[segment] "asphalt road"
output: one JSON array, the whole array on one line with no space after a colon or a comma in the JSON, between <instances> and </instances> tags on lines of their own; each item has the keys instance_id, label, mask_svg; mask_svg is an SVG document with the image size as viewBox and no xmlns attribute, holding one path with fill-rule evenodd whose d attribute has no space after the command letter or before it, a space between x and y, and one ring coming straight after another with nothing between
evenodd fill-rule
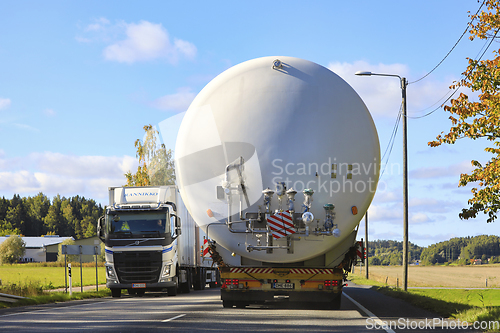
<instances>
[{"instance_id":1,"label":"asphalt road","mask_svg":"<svg viewBox=\"0 0 500 333\"><path fill-rule=\"evenodd\" d=\"M444 331L455 332L459 329L442 330L438 329L411 329L410 325L418 325L437 317L436 315L417 309L401 301L385 296L361 286L348 286L344 291L341 311L310 309L307 305L301 308L280 305L248 307L244 309L230 308L223 309L220 299L220 290L210 289L169 297L159 294L147 294L142 297L129 297L76 301L57 304L0 310L0 332L55 332L64 330L71 332L177 332L364 332L401 332L406 331L429 332ZM385 329L381 328L381 321L398 323L400 328L395 326Z\"/></svg>"}]
</instances>

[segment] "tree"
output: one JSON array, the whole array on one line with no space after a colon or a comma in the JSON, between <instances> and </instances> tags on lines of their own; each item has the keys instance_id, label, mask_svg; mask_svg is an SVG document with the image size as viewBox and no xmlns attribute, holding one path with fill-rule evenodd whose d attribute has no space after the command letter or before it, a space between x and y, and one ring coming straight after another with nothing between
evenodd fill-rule
<instances>
[{"instance_id":1,"label":"tree","mask_svg":"<svg viewBox=\"0 0 500 333\"><path fill-rule=\"evenodd\" d=\"M143 143L139 138L135 142L135 146L137 149L136 156L139 161L138 171L133 175L129 170L125 175L127 182L126 186L170 185L174 184L175 180L174 163L172 159L172 155L173 153L171 149L167 150L164 144L158 144L158 136L159 132L151 125L143 126L146 133Z\"/></svg>"},{"instance_id":2,"label":"tree","mask_svg":"<svg viewBox=\"0 0 500 333\"><path fill-rule=\"evenodd\" d=\"M464 138L475 139L484 138L493 145L484 149L494 156L484 165L474 159L471 163L475 168L471 174L461 174L459 186L465 186L470 183L476 183L480 186L471 189L473 197L468 201L469 207L463 209L459 215L461 219L475 218L480 211L488 215L487 222L493 222L497 217L497 213L500 208L500 75L500 50L494 50L494 60L476 60L468 58L468 67L463 74L465 78L453 84L451 88L465 87L479 94L478 101L470 100L466 94L461 93L457 99L451 99L451 105L444 106L444 110L451 113L450 119L452 123L449 133L438 135L435 141L429 142L430 146L435 147L444 143L453 144L458 140ZM500 0L486 0L484 4L488 9L476 15L470 15L471 19L470 40L478 39L495 39L500 29Z\"/></svg>"},{"instance_id":3,"label":"tree","mask_svg":"<svg viewBox=\"0 0 500 333\"><path fill-rule=\"evenodd\" d=\"M5 241L0 244L0 262L3 264L11 264L17 262L20 258L24 256L26 243L22 239L20 236L15 235L8 237Z\"/></svg>"},{"instance_id":4,"label":"tree","mask_svg":"<svg viewBox=\"0 0 500 333\"><path fill-rule=\"evenodd\" d=\"M85 224L86 226L84 237L85 238L89 238L95 236L96 236L97 232L96 224L96 220L89 216L87 216L82 220L82 224Z\"/></svg>"},{"instance_id":5,"label":"tree","mask_svg":"<svg viewBox=\"0 0 500 333\"><path fill-rule=\"evenodd\" d=\"M47 196L40 192L37 196L33 197L34 198L28 197L26 200L28 216L29 223L26 227L26 236L39 236L43 234L44 230L43 222L43 218L47 215L50 205L50 201Z\"/></svg>"},{"instance_id":6,"label":"tree","mask_svg":"<svg viewBox=\"0 0 500 333\"><path fill-rule=\"evenodd\" d=\"M67 229L64 223L65 223L64 219L61 212L61 207L62 201L59 195L53 198L53 202L48 211L48 214L44 218L44 225L48 233L59 235L65 235L64 231Z\"/></svg>"}]
</instances>

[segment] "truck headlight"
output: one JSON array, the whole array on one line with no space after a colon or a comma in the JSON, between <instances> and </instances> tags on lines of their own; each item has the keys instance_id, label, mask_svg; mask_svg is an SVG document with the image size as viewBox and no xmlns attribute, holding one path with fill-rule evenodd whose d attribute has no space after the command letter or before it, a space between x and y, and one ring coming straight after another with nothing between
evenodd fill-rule
<instances>
[{"instance_id":1,"label":"truck headlight","mask_svg":"<svg viewBox=\"0 0 500 333\"><path fill-rule=\"evenodd\" d=\"M161 277L160 278L160 282L165 282L169 281L170 271L170 269L171 265L164 265L162 271Z\"/></svg>"},{"instance_id":2,"label":"truck headlight","mask_svg":"<svg viewBox=\"0 0 500 333\"><path fill-rule=\"evenodd\" d=\"M115 272L112 266L105 265L106 269L107 279L110 280L117 280Z\"/></svg>"}]
</instances>

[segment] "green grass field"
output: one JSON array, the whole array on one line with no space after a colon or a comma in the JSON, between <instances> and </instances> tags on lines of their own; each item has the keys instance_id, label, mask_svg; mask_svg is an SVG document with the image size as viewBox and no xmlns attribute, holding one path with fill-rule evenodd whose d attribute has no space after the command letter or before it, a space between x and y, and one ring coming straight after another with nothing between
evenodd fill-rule
<instances>
[{"instance_id":1,"label":"green grass field","mask_svg":"<svg viewBox=\"0 0 500 333\"><path fill-rule=\"evenodd\" d=\"M14 264L12 265L4 265L0 266L0 279L3 285L8 284L25 284L28 282L37 282L47 289L59 288L65 286L65 267L38 267L27 264ZM95 285L96 281L96 271L95 267L82 267L83 286L91 285ZM72 267L72 282L73 286L80 286L80 267ZM104 267L98 267L98 284L106 284L105 270Z\"/></svg>"},{"instance_id":2,"label":"green grass field","mask_svg":"<svg viewBox=\"0 0 500 333\"><path fill-rule=\"evenodd\" d=\"M481 288L486 286L486 281L488 281L488 287L493 287L500 288L500 264L489 264L491 265L469 266L409 266L408 275L408 287L443 287L466 288ZM396 286L398 283L401 288L403 276L403 270L402 266L369 266L370 279L377 281L385 285L387 280L387 286ZM364 266L361 270L357 266L354 273L364 277L365 273Z\"/></svg>"},{"instance_id":3,"label":"green grass field","mask_svg":"<svg viewBox=\"0 0 500 333\"><path fill-rule=\"evenodd\" d=\"M454 318L471 323L478 321L500 321L500 289L438 289L409 289L406 293L402 289L392 288L377 280L367 280L364 275L358 274L349 274L349 279L356 284L373 285L375 290L392 297L400 298L416 306L438 314L446 318ZM442 281L448 271L445 267L434 266L427 269L434 269L433 274L433 279L441 273L441 277L435 281ZM462 280L459 276L454 277L456 283L467 281L470 277L464 276ZM500 332L497 330L491 330L487 332ZM463 285L464 288L469 286Z\"/></svg>"}]
</instances>

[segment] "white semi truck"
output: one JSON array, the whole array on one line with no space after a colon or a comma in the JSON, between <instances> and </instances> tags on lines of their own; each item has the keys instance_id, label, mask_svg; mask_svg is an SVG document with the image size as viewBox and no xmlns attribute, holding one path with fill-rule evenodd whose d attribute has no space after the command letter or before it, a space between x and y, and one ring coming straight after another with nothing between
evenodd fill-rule
<instances>
[{"instance_id":1,"label":"white semi truck","mask_svg":"<svg viewBox=\"0 0 500 333\"><path fill-rule=\"evenodd\" d=\"M218 260L221 277L221 297L224 307L240 306L277 300L304 302L321 302L333 308L340 307L340 296L345 278L357 256L356 237L358 226L373 198L379 177L380 151L378 136L372 117L360 97L344 80L327 68L306 60L283 56L254 59L232 67L213 79L194 99L182 121L175 147L176 177L182 198L195 221L213 242L210 250Z\"/></svg>"},{"instance_id":2,"label":"white semi truck","mask_svg":"<svg viewBox=\"0 0 500 333\"><path fill-rule=\"evenodd\" d=\"M105 215L98 220L98 235L105 245L107 287L111 289L112 297L120 297L122 289L127 289L130 294L142 294L146 291L168 291L168 295L176 295L178 291L188 292L192 289L204 289L207 283L214 288L217 283L217 270L210 257L202 257L200 251L206 235L195 223L186 208L175 186L151 186L147 187L109 187L109 204L106 208Z\"/></svg>"}]
</instances>

